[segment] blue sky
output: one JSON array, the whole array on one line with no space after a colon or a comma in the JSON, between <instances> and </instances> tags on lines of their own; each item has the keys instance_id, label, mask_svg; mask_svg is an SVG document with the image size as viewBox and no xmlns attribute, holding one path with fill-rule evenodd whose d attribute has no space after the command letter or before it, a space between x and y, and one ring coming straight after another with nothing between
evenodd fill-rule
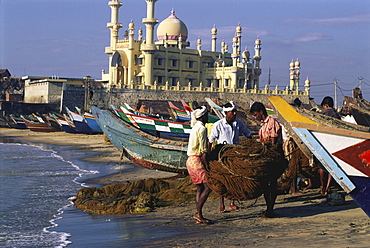
<instances>
[{"instance_id":1,"label":"blue sky","mask_svg":"<svg viewBox=\"0 0 370 248\"><path fill-rule=\"evenodd\" d=\"M334 78L338 79L338 101L344 95L350 96L352 88L359 86L359 77L363 77L362 91L365 99L370 99L370 0L267 0L251 1L245 0L158 0L155 6L155 17L161 21L169 16L171 9L175 9L176 15L188 26L190 46L195 49L197 37L202 37L202 50L210 50L211 29L215 23L218 30L217 47L219 51L221 41L225 39L231 49L231 42L238 22L242 27L242 50L247 46L253 56L254 41L258 35L262 41L261 64L263 71L260 82L261 89L267 83L269 66L271 69L271 83L273 87L277 85L282 89L289 84L289 64L292 59L299 59L302 67L300 84L303 90L304 79L309 76L311 83L311 95L318 103L326 95L334 95ZM101 79L101 70L107 70L108 58L103 49L109 45L109 30L105 24L110 21L110 8L107 0L0 0L0 67L9 69L12 75L18 77L27 75L36 76L49 76L56 74L62 77L83 77L89 75L96 79ZM123 24L120 34L120 39L130 20L134 21L136 30L141 27L145 28L141 21L146 15L146 0L121 0L124 4L120 9L119 21Z\"/></svg>"}]
</instances>

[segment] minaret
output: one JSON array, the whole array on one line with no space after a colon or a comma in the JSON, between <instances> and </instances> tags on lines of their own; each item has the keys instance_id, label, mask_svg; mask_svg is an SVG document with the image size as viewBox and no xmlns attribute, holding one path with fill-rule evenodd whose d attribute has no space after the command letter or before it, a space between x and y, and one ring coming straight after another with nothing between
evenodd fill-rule
<instances>
[{"instance_id":1,"label":"minaret","mask_svg":"<svg viewBox=\"0 0 370 248\"><path fill-rule=\"evenodd\" d=\"M294 65L294 61L292 60L289 65L290 75L290 81L289 85L290 83L289 88L290 90L294 90L295 78Z\"/></svg>"},{"instance_id":2,"label":"minaret","mask_svg":"<svg viewBox=\"0 0 370 248\"><path fill-rule=\"evenodd\" d=\"M310 85L311 83L308 76L307 75L307 79L306 77L304 88L305 86L305 90L309 96L310 92Z\"/></svg>"},{"instance_id":3,"label":"minaret","mask_svg":"<svg viewBox=\"0 0 370 248\"><path fill-rule=\"evenodd\" d=\"M201 44L202 42L200 37L198 37L197 42L197 50L200 51L201 51Z\"/></svg>"},{"instance_id":4,"label":"minaret","mask_svg":"<svg viewBox=\"0 0 370 248\"><path fill-rule=\"evenodd\" d=\"M211 30L212 38L212 47L211 51L214 52L216 52L216 48L217 34L217 29L215 23L214 26Z\"/></svg>"},{"instance_id":5,"label":"minaret","mask_svg":"<svg viewBox=\"0 0 370 248\"><path fill-rule=\"evenodd\" d=\"M135 27L133 21L131 20L130 24L129 22L128 32L129 44L129 48L127 49L131 50L135 49L133 48L134 40L134 32L135 28L133 27Z\"/></svg>"},{"instance_id":6,"label":"minaret","mask_svg":"<svg viewBox=\"0 0 370 248\"><path fill-rule=\"evenodd\" d=\"M261 57L260 53L261 47L261 41L258 36L257 39L255 41L255 54L254 58L255 62L255 68L260 68L260 63Z\"/></svg>"},{"instance_id":7,"label":"minaret","mask_svg":"<svg viewBox=\"0 0 370 248\"><path fill-rule=\"evenodd\" d=\"M140 41L141 43L142 39L143 31L141 27L140 28L138 31L138 41Z\"/></svg>"},{"instance_id":8,"label":"minaret","mask_svg":"<svg viewBox=\"0 0 370 248\"><path fill-rule=\"evenodd\" d=\"M258 36L257 39L255 41L255 54L253 58L254 62L253 75L253 88L259 88L259 76L260 76L262 72L260 67L261 55L260 53L261 49L261 41Z\"/></svg>"},{"instance_id":9,"label":"minaret","mask_svg":"<svg viewBox=\"0 0 370 248\"><path fill-rule=\"evenodd\" d=\"M158 0L145 0L147 4L147 17L142 19L142 23L146 25L146 43L142 44L141 48L144 53L145 57L145 84L148 85L152 85L153 81L153 56L154 52L156 49L156 47L154 43L154 27L158 22L158 20L154 18L154 10L155 4Z\"/></svg>"},{"instance_id":10,"label":"minaret","mask_svg":"<svg viewBox=\"0 0 370 248\"><path fill-rule=\"evenodd\" d=\"M240 61L241 57L240 59L241 51L241 42L242 26L241 28L240 23L238 23L238 26L236 28L236 36L238 40L238 46L237 53Z\"/></svg>"},{"instance_id":11,"label":"minaret","mask_svg":"<svg viewBox=\"0 0 370 248\"><path fill-rule=\"evenodd\" d=\"M129 45L127 53L128 64L128 68L126 68L127 74L126 82L124 82L130 85L134 78L133 72L134 62L135 64L134 57L134 34L135 26L132 20L131 21L128 26L128 33Z\"/></svg>"},{"instance_id":12,"label":"minaret","mask_svg":"<svg viewBox=\"0 0 370 248\"><path fill-rule=\"evenodd\" d=\"M109 88L113 85L118 83L117 80L118 73L115 67L112 67L112 61L113 55L116 50L116 46L118 39L118 34L119 30L122 26L122 24L118 23L119 9L122 5L122 3L118 0L113 0L108 2L108 6L112 7L111 8L111 20L107 25L107 26L110 30L110 47L107 47L106 52L109 56Z\"/></svg>"},{"instance_id":13,"label":"minaret","mask_svg":"<svg viewBox=\"0 0 370 248\"><path fill-rule=\"evenodd\" d=\"M295 75L295 79L294 90L298 91L299 89L300 72L300 63L298 59L297 59L294 65Z\"/></svg>"},{"instance_id":14,"label":"minaret","mask_svg":"<svg viewBox=\"0 0 370 248\"><path fill-rule=\"evenodd\" d=\"M233 51L231 55L233 63L233 67L236 67L237 66L238 58L238 53L237 55L238 47L238 38L235 36L233 39L232 48L233 46Z\"/></svg>"},{"instance_id":15,"label":"minaret","mask_svg":"<svg viewBox=\"0 0 370 248\"><path fill-rule=\"evenodd\" d=\"M120 23L118 23L118 19L119 9L122 5L122 4L123 3L118 0L113 0L109 2L108 1L108 6L112 7L111 8L111 22L107 23L107 27L110 28L111 32L110 33L110 46L112 50L115 50L116 49L116 45L118 38L118 34L119 30L122 26L122 24Z\"/></svg>"}]
</instances>

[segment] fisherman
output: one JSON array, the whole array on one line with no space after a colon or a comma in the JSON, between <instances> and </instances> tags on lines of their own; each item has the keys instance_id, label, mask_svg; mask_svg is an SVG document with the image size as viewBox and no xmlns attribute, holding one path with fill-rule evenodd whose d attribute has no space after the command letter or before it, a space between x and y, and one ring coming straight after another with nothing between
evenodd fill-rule
<instances>
[{"instance_id":1,"label":"fisherman","mask_svg":"<svg viewBox=\"0 0 370 248\"><path fill-rule=\"evenodd\" d=\"M192 129L189 138L188 149L187 153L188 157L186 164L187 169L189 174L192 181L196 186L197 190L196 197L196 212L193 217L196 221L197 224L202 223L207 223L211 221L205 218L204 219L202 211L203 206L207 199L211 191L207 183L206 176L207 174L206 169L207 163L206 159L206 155L208 151L207 138L207 132L205 124L208 120L208 112L206 106L202 106L194 109L191 115L191 123Z\"/></svg>"},{"instance_id":2,"label":"fisherman","mask_svg":"<svg viewBox=\"0 0 370 248\"><path fill-rule=\"evenodd\" d=\"M255 102L250 109L250 113L254 116L256 120L261 121L261 128L259 131L259 138L261 142L268 142L273 144L277 144L278 146L282 146L283 140L282 135L282 129L279 123L273 118L268 115L265 106L260 102ZM268 176L267 180L263 184L263 192L267 207L266 211L263 212L260 216L264 218L270 218L276 216L273 210L275 203L277 195L277 180L280 176L283 171L277 171ZM282 147L281 148L281 153L283 153Z\"/></svg>"},{"instance_id":3,"label":"fisherman","mask_svg":"<svg viewBox=\"0 0 370 248\"><path fill-rule=\"evenodd\" d=\"M320 183L320 193L324 195L328 195L330 192L330 188L332 180L332 178L331 174L326 171L321 165L319 169ZM321 107L324 109L321 112L322 114L339 119L341 119L338 113L333 109L334 103L333 97L327 96L325 97L324 97L321 103Z\"/></svg>"},{"instance_id":4,"label":"fisherman","mask_svg":"<svg viewBox=\"0 0 370 248\"><path fill-rule=\"evenodd\" d=\"M209 148L211 151L212 144L216 139L216 145L211 154L210 160L217 160L220 149L226 144L235 144L239 142L239 136L243 135L246 137L250 138L251 134L250 130L246 127L242 121L236 119L237 110L237 106L231 101L222 106L225 117L221 119L214 123L211 133L208 139L209 143ZM220 205L219 212L222 213L226 212L225 207L224 201L224 197L220 194ZM234 200L230 200L229 210L235 210L240 208L234 204Z\"/></svg>"}]
</instances>

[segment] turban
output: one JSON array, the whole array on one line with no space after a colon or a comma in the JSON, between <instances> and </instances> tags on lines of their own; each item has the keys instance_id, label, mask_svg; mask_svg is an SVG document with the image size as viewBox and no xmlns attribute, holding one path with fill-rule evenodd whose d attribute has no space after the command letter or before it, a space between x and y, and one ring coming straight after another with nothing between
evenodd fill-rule
<instances>
[{"instance_id":1,"label":"turban","mask_svg":"<svg viewBox=\"0 0 370 248\"><path fill-rule=\"evenodd\" d=\"M225 113L231 111L235 109L237 109L237 105L234 104L233 101L228 102L233 106L229 107L223 107L223 112Z\"/></svg>"},{"instance_id":2,"label":"turban","mask_svg":"<svg viewBox=\"0 0 370 248\"><path fill-rule=\"evenodd\" d=\"M201 109L196 109L192 112L191 117L192 117L191 120L191 126L194 126L197 120L198 119L207 113L208 113L208 111L206 107L205 106L201 106Z\"/></svg>"}]
</instances>

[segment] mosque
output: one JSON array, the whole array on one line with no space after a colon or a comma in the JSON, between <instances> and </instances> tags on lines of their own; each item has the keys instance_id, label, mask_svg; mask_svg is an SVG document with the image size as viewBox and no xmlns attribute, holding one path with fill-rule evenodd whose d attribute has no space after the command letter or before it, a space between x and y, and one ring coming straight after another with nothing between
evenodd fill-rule
<instances>
[{"instance_id":1,"label":"mosque","mask_svg":"<svg viewBox=\"0 0 370 248\"><path fill-rule=\"evenodd\" d=\"M144 38L142 28L138 29L135 36L135 24L131 21L123 35L124 39L119 39L119 30L123 27L119 20L119 10L123 3L118 0L113 0L108 3L111 9L111 21L106 25L110 30L110 46L105 48L105 53L109 55L109 72L102 71L102 81L108 82L108 88L137 89L179 90L234 92L245 92L249 89L259 89L259 78L262 72L260 65L261 61L261 41L258 37L254 43L254 54L253 58L248 50L241 51L242 26L236 26L231 50L223 40L219 51L216 50L217 44L217 27L213 27L210 32L211 44L211 51L202 50L202 40L198 37L196 49L189 49L190 43L188 39L188 30L184 22L179 19L173 9L168 18L160 22L156 30L157 41L154 37L155 26L159 23L154 12L156 0L145 0L147 5L147 16L141 20L146 28ZM291 67L290 83L289 90L298 91L300 65L298 59Z\"/></svg>"}]
</instances>

